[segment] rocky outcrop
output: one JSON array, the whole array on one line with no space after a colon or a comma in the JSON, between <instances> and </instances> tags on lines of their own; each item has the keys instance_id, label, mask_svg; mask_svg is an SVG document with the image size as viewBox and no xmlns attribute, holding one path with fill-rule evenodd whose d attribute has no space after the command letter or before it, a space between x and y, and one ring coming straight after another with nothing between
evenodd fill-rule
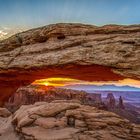
<instances>
[{"instance_id":1,"label":"rocky outcrop","mask_svg":"<svg viewBox=\"0 0 140 140\"><path fill-rule=\"evenodd\" d=\"M119 109L125 109L125 105L124 105L122 96L120 96L118 100L116 99L115 98L113 94L114 93L108 93L106 99L105 97L104 102L109 110L113 110L118 108Z\"/></svg>"},{"instance_id":2,"label":"rocky outcrop","mask_svg":"<svg viewBox=\"0 0 140 140\"><path fill-rule=\"evenodd\" d=\"M107 97L106 98L106 104L109 110L110 109L116 108L116 101L114 95L112 93L108 93Z\"/></svg>"},{"instance_id":3,"label":"rocky outcrop","mask_svg":"<svg viewBox=\"0 0 140 140\"><path fill-rule=\"evenodd\" d=\"M136 107L128 103L124 103L123 98L121 95L118 99L114 97L113 93L108 93L107 97L102 99L102 101L104 104L104 110L107 110L115 113L122 117L127 119L131 122L135 123L136 124L140 124L140 110Z\"/></svg>"},{"instance_id":4,"label":"rocky outcrop","mask_svg":"<svg viewBox=\"0 0 140 140\"><path fill-rule=\"evenodd\" d=\"M86 93L85 102L85 103L93 105L97 104L101 104L102 103L102 99L101 94L97 93Z\"/></svg>"},{"instance_id":5,"label":"rocky outcrop","mask_svg":"<svg viewBox=\"0 0 140 140\"><path fill-rule=\"evenodd\" d=\"M125 108L123 101L122 96L120 96L119 99L118 107L122 109L126 109Z\"/></svg>"},{"instance_id":6,"label":"rocky outcrop","mask_svg":"<svg viewBox=\"0 0 140 140\"><path fill-rule=\"evenodd\" d=\"M108 25L100 27L88 25L78 24L56 24L54 25L50 25L20 33L0 42L0 83L1 87L0 92L1 101L6 99L20 86L27 85L31 83L35 80L50 77L60 76L86 80L117 80L122 79L125 77L129 77L136 78L140 79L140 65L139 61L140 57L140 26L138 25L125 26L113 25Z\"/></svg>"},{"instance_id":7,"label":"rocky outcrop","mask_svg":"<svg viewBox=\"0 0 140 140\"><path fill-rule=\"evenodd\" d=\"M30 85L28 86L22 87L17 90L9 99L5 104L5 107L9 109L12 113L13 112L18 109L21 105L28 105L33 104L36 102L50 102L54 100L76 100L82 103L87 104L88 104L100 107L102 106L102 102L101 95L99 94L88 94L87 92L83 91L73 90L71 89L57 88L50 86L34 85Z\"/></svg>"},{"instance_id":8,"label":"rocky outcrop","mask_svg":"<svg viewBox=\"0 0 140 140\"><path fill-rule=\"evenodd\" d=\"M35 29L15 35L6 40L2 41L0 44L1 57L2 55L1 61L1 68L4 69L20 68L24 69L41 67L48 66L62 65L72 63L83 65L88 65L97 64L105 66L110 66L116 68L120 68L116 70L123 75L123 70L125 75L127 75L127 70L128 68L132 68L128 72L129 73L130 71L133 75L132 67L135 68L139 66L138 60L139 56L139 45L140 25L130 26L125 26L109 25L101 27L92 26L88 25L76 24L56 24ZM125 59L127 56L127 60ZM10 56L6 55L9 54ZM135 73L136 76L136 70Z\"/></svg>"},{"instance_id":9,"label":"rocky outcrop","mask_svg":"<svg viewBox=\"0 0 140 140\"><path fill-rule=\"evenodd\" d=\"M116 140L136 140L140 139L140 126L132 124L127 120L123 119L117 115L113 113L107 111L99 110L97 108L80 104L79 102L71 101L73 100L67 101L58 101L58 100L50 103L40 102L36 103L33 105L25 105L20 107L20 109L15 112L12 117L8 118L4 126L0 127L0 139L7 140L10 136L15 140L19 140L23 139L28 140L75 140L103 140L101 139L107 140L111 139ZM1 126L2 121L0 125Z\"/></svg>"},{"instance_id":10,"label":"rocky outcrop","mask_svg":"<svg viewBox=\"0 0 140 140\"><path fill-rule=\"evenodd\" d=\"M11 114L11 112L8 112L10 111L5 108L0 108L0 117L9 117Z\"/></svg>"}]
</instances>

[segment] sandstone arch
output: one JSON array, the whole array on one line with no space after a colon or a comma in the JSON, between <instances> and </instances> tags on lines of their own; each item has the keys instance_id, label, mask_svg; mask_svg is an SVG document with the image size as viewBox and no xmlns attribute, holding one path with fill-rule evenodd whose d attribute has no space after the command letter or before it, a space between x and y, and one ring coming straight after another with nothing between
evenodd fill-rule
<instances>
[{"instance_id":1,"label":"sandstone arch","mask_svg":"<svg viewBox=\"0 0 140 140\"><path fill-rule=\"evenodd\" d=\"M126 77L132 77L130 78L140 79L140 25L121 26L119 25L108 25L100 27L95 26L91 25L77 24L55 24L34 29L24 32L18 34L18 35L22 41L20 44L17 40L17 34L7 39L0 42L0 98L1 101L5 100L20 86L24 85L29 84L35 80L38 79L57 76L74 78L84 80L115 80L122 79Z\"/></svg>"}]
</instances>

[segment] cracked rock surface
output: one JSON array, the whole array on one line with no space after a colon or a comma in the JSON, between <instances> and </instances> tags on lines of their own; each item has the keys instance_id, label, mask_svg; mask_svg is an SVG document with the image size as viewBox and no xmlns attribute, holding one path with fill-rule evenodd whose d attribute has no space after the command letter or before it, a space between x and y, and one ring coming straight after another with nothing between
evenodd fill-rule
<instances>
[{"instance_id":1,"label":"cracked rock surface","mask_svg":"<svg viewBox=\"0 0 140 140\"><path fill-rule=\"evenodd\" d=\"M57 100L50 103L42 102L36 103L32 105L25 105L21 106L19 110L17 110L14 114L7 118L0 118L0 139L5 140L107 140L111 139L116 140L140 140L140 125L133 124L117 115L113 113L106 111L100 110L94 107L83 105L75 101Z\"/></svg>"},{"instance_id":2,"label":"cracked rock surface","mask_svg":"<svg viewBox=\"0 0 140 140\"><path fill-rule=\"evenodd\" d=\"M97 64L112 67L114 71L122 75L131 75L135 76L140 77L140 65L139 61L140 57L140 26L138 25L125 26L113 25L108 25L100 27L90 25L78 24L56 24L42 27L17 34L5 40L0 42L0 69L7 69L18 68L27 69L48 66L62 65L72 63L74 64L87 65Z\"/></svg>"}]
</instances>

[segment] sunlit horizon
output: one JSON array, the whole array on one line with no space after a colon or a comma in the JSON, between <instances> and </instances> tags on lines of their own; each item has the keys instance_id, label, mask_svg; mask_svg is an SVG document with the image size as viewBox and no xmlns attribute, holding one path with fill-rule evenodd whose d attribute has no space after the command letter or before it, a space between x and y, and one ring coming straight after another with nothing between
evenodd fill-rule
<instances>
[{"instance_id":1,"label":"sunlit horizon","mask_svg":"<svg viewBox=\"0 0 140 140\"><path fill-rule=\"evenodd\" d=\"M101 87L99 86L106 86L113 85L119 87L123 87L127 86L131 87L138 88L140 89L140 81L138 80L136 80L128 78L122 80L114 81L91 81L93 82L89 81L85 81L76 79L68 78L54 77L56 78L51 78L36 80L31 84L36 85L43 85L47 86L62 87L80 85L97 86Z\"/></svg>"}]
</instances>

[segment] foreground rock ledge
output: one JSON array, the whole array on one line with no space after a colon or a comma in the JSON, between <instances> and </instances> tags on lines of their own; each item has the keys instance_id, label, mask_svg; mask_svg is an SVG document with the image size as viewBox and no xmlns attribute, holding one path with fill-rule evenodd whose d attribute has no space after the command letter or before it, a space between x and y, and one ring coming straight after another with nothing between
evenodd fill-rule
<instances>
[{"instance_id":1,"label":"foreground rock ledge","mask_svg":"<svg viewBox=\"0 0 140 140\"><path fill-rule=\"evenodd\" d=\"M135 78L140 80L140 62L139 64L140 56L140 25L123 26L117 25L108 25L100 27L90 25L78 24L56 24L52 25L41 27L17 34L7 39L0 42L0 87L1 85L0 94L0 102L6 99L20 86L27 85L37 79L57 76L74 78L84 80L118 80L127 77Z\"/></svg>"},{"instance_id":2,"label":"foreground rock ledge","mask_svg":"<svg viewBox=\"0 0 140 140\"><path fill-rule=\"evenodd\" d=\"M73 101L57 100L50 103L42 102L38 102L33 105L27 105L21 106L19 110L16 111L13 115L8 118L0 118L0 139L5 140L19 140L23 139L28 140L112 140L136 140L140 139L140 125L136 125L132 124L127 120L123 119L117 115L113 113L101 110L94 107L82 105L77 101Z\"/></svg>"}]
</instances>

